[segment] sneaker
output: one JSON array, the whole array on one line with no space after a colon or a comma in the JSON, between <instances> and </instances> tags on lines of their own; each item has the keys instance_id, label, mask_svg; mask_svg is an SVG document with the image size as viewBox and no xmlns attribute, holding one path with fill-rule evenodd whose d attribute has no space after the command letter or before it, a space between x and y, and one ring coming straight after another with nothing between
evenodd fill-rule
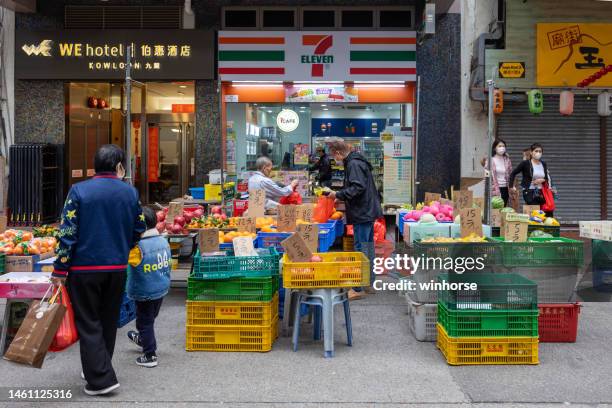
<instances>
[{"instance_id":1,"label":"sneaker","mask_svg":"<svg viewBox=\"0 0 612 408\"><path fill-rule=\"evenodd\" d=\"M127 333L127 337L135 344L140 347L142 347L141 340L138 332L134 331L130 331Z\"/></svg>"},{"instance_id":2,"label":"sneaker","mask_svg":"<svg viewBox=\"0 0 612 408\"><path fill-rule=\"evenodd\" d=\"M350 289L348 295L349 301L362 299L365 295L363 291L359 292L357 292L352 289Z\"/></svg>"},{"instance_id":3,"label":"sneaker","mask_svg":"<svg viewBox=\"0 0 612 408\"><path fill-rule=\"evenodd\" d=\"M157 357L158 356L154 355L146 356L148 355L144 355L139 357L136 359L136 364L140 366L152 368L152 367L156 367L158 364Z\"/></svg>"},{"instance_id":4,"label":"sneaker","mask_svg":"<svg viewBox=\"0 0 612 408\"><path fill-rule=\"evenodd\" d=\"M80 374L80 375L83 380L85 380L84 372L82 370Z\"/></svg>"},{"instance_id":5,"label":"sneaker","mask_svg":"<svg viewBox=\"0 0 612 408\"><path fill-rule=\"evenodd\" d=\"M103 389L96 390L91 388L91 387L88 383L84 388L84 392L88 395L93 396L104 395L109 393L119 388L121 384L117 383Z\"/></svg>"}]
</instances>

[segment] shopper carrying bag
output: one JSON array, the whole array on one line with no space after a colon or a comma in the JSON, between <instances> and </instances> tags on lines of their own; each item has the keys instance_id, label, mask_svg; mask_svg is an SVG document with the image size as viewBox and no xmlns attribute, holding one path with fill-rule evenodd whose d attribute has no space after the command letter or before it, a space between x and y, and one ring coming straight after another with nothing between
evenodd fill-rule
<instances>
[{"instance_id":1,"label":"shopper carrying bag","mask_svg":"<svg viewBox=\"0 0 612 408\"><path fill-rule=\"evenodd\" d=\"M51 285L41 300L34 300L31 305L15 337L4 356L4 359L18 363L28 365L37 368L41 368L48 350L53 341L66 312L66 308L63 304L56 302L59 291L54 294L50 299L45 300L50 292L53 286Z\"/></svg>"},{"instance_id":2,"label":"shopper carrying bag","mask_svg":"<svg viewBox=\"0 0 612 408\"><path fill-rule=\"evenodd\" d=\"M54 295L58 296L58 302L66 308L66 312L63 318L51 345L48 351L55 352L62 351L78 341L78 335L74 319L74 313L67 290L64 285L60 285L57 289Z\"/></svg>"}]
</instances>

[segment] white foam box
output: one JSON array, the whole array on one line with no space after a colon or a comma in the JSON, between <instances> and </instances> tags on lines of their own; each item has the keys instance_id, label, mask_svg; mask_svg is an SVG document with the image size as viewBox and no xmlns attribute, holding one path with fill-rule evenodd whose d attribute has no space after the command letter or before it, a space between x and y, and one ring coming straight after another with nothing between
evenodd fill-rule
<instances>
[{"instance_id":1,"label":"white foam box","mask_svg":"<svg viewBox=\"0 0 612 408\"><path fill-rule=\"evenodd\" d=\"M441 223L436 225L419 225L418 223L414 223L404 222L404 239L410 244L418 240L421 240L426 238L445 237L450 237L450 229L449 224L445 224ZM406 237L409 237L409 240L406 240Z\"/></svg>"},{"instance_id":2,"label":"white foam box","mask_svg":"<svg viewBox=\"0 0 612 408\"><path fill-rule=\"evenodd\" d=\"M450 227L450 237L455 238L460 238L461 236L461 228L460 224L456 224L452 223ZM492 229L489 225L484 225L482 226L483 230L483 236L489 238L491 237Z\"/></svg>"}]
</instances>

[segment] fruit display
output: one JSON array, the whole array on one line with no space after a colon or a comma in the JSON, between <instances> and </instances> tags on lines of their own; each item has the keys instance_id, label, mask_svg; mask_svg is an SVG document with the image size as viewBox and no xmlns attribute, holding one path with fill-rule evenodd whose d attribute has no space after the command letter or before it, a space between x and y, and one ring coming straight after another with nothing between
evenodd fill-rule
<instances>
[{"instance_id":1,"label":"fruit display","mask_svg":"<svg viewBox=\"0 0 612 408\"><path fill-rule=\"evenodd\" d=\"M430 205L421 205L422 203L417 204L417 209L408 211L404 216L404 221L419 221L431 223L436 222L453 222L453 207L445 204L443 205L437 201L433 201ZM424 216L425 220L422 220Z\"/></svg>"},{"instance_id":2,"label":"fruit display","mask_svg":"<svg viewBox=\"0 0 612 408\"><path fill-rule=\"evenodd\" d=\"M156 215L157 217L157 223L156 228L161 234L165 231L169 234L188 234L188 226L194 218L200 218L204 216L204 209L199 206L192 208L184 208L182 216L176 216L173 221L173 223L167 223L167 217L168 209L167 207L162 210L157 211Z\"/></svg>"},{"instance_id":3,"label":"fruit display","mask_svg":"<svg viewBox=\"0 0 612 408\"><path fill-rule=\"evenodd\" d=\"M55 237L35 238L32 232L10 229L1 234L0 235L0 251L7 255L38 255L54 251L57 241Z\"/></svg>"},{"instance_id":4,"label":"fruit display","mask_svg":"<svg viewBox=\"0 0 612 408\"><path fill-rule=\"evenodd\" d=\"M241 237L249 237L253 239L255 239L257 235L254 233L244 232L232 231L225 233L223 231L219 231L219 243L232 243L234 238Z\"/></svg>"},{"instance_id":5,"label":"fruit display","mask_svg":"<svg viewBox=\"0 0 612 408\"><path fill-rule=\"evenodd\" d=\"M343 218L344 214L343 212L338 211L334 209L334 211L330 217L331 220L339 220Z\"/></svg>"},{"instance_id":6,"label":"fruit display","mask_svg":"<svg viewBox=\"0 0 612 408\"><path fill-rule=\"evenodd\" d=\"M228 217L224 214L211 214L213 215L198 217L200 218L193 218L189 224L187 225L187 229L217 228L235 228L237 224L237 217Z\"/></svg>"},{"instance_id":7,"label":"fruit display","mask_svg":"<svg viewBox=\"0 0 612 408\"><path fill-rule=\"evenodd\" d=\"M261 230L263 232L275 232L275 219L272 217L257 217L256 222L256 228Z\"/></svg>"},{"instance_id":8,"label":"fruit display","mask_svg":"<svg viewBox=\"0 0 612 408\"><path fill-rule=\"evenodd\" d=\"M49 225L44 225L40 227L33 228L33 236L37 238L49 237L53 237L57 238L57 234L59 233L59 229L57 227Z\"/></svg>"},{"instance_id":9,"label":"fruit display","mask_svg":"<svg viewBox=\"0 0 612 408\"><path fill-rule=\"evenodd\" d=\"M486 238L473 233L463 238L436 237L425 238L420 242L425 243L474 243L487 242Z\"/></svg>"},{"instance_id":10,"label":"fruit display","mask_svg":"<svg viewBox=\"0 0 612 408\"><path fill-rule=\"evenodd\" d=\"M555 218L551 217L547 217L544 211L539 210L535 210L531 212L529 222L530 225L534 225L555 226L560 226L559 222Z\"/></svg>"}]
</instances>

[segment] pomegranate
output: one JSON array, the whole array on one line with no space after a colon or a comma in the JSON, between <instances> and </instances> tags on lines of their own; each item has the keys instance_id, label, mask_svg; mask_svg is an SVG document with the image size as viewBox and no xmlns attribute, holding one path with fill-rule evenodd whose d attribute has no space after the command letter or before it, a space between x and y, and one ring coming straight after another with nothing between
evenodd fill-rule
<instances>
[{"instance_id":1,"label":"pomegranate","mask_svg":"<svg viewBox=\"0 0 612 408\"><path fill-rule=\"evenodd\" d=\"M192 212L184 212L183 216L187 224L191 222L191 221L194 217Z\"/></svg>"},{"instance_id":2,"label":"pomegranate","mask_svg":"<svg viewBox=\"0 0 612 408\"><path fill-rule=\"evenodd\" d=\"M156 228L161 234L165 229L166 227L164 222L159 222L156 224Z\"/></svg>"},{"instance_id":3,"label":"pomegranate","mask_svg":"<svg viewBox=\"0 0 612 408\"><path fill-rule=\"evenodd\" d=\"M183 228L182 226L178 224L175 224L171 227L172 233L176 234L180 234L182 232Z\"/></svg>"},{"instance_id":4,"label":"pomegranate","mask_svg":"<svg viewBox=\"0 0 612 408\"><path fill-rule=\"evenodd\" d=\"M227 220L227 215L225 214L221 214L221 218L223 221Z\"/></svg>"},{"instance_id":5,"label":"pomegranate","mask_svg":"<svg viewBox=\"0 0 612 408\"><path fill-rule=\"evenodd\" d=\"M204 214L204 213L203 209L199 208L193 212L194 216L194 218L201 218Z\"/></svg>"},{"instance_id":6,"label":"pomegranate","mask_svg":"<svg viewBox=\"0 0 612 408\"><path fill-rule=\"evenodd\" d=\"M178 225L182 227L186 223L186 219L182 216L178 216L174 218L174 221L175 225Z\"/></svg>"},{"instance_id":7,"label":"pomegranate","mask_svg":"<svg viewBox=\"0 0 612 408\"><path fill-rule=\"evenodd\" d=\"M158 223L159 223L164 221L166 217L166 213L163 211L161 210L156 212L156 216Z\"/></svg>"},{"instance_id":8,"label":"pomegranate","mask_svg":"<svg viewBox=\"0 0 612 408\"><path fill-rule=\"evenodd\" d=\"M211 209L211 213L214 214L221 214L222 212L222 207L220 206L212 206Z\"/></svg>"}]
</instances>

